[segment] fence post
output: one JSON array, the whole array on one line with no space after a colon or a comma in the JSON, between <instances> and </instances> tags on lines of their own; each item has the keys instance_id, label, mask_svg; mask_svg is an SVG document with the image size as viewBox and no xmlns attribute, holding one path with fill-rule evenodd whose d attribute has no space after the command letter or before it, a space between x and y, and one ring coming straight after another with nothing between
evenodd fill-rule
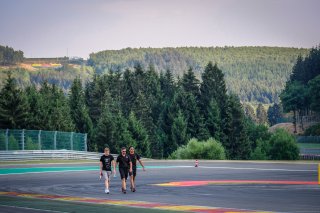
<instances>
[{"instance_id":1,"label":"fence post","mask_svg":"<svg viewBox=\"0 0 320 213\"><path fill-rule=\"evenodd\" d=\"M24 137L25 131L23 128L21 137L22 145L22 150L25 150L25 142Z\"/></svg>"},{"instance_id":2,"label":"fence post","mask_svg":"<svg viewBox=\"0 0 320 213\"><path fill-rule=\"evenodd\" d=\"M39 150L42 150L41 145L41 130L39 130L38 135L38 146Z\"/></svg>"},{"instance_id":3,"label":"fence post","mask_svg":"<svg viewBox=\"0 0 320 213\"><path fill-rule=\"evenodd\" d=\"M70 139L70 149L73 150L73 134L75 133L71 132Z\"/></svg>"},{"instance_id":4,"label":"fence post","mask_svg":"<svg viewBox=\"0 0 320 213\"><path fill-rule=\"evenodd\" d=\"M6 150L7 152L9 147L7 146L9 146L8 141L9 143L8 137L9 129L6 129L6 135L5 140Z\"/></svg>"},{"instance_id":5,"label":"fence post","mask_svg":"<svg viewBox=\"0 0 320 213\"><path fill-rule=\"evenodd\" d=\"M57 145L56 141L57 131L55 131L54 134L54 150L56 150Z\"/></svg>"},{"instance_id":6,"label":"fence post","mask_svg":"<svg viewBox=\"0 0 320 213\"><path fill-rule=\"evenodd\" d=\"M87 151L87 133L85 133L84 138L84 151Z\"/></svg>"}]
</instances>

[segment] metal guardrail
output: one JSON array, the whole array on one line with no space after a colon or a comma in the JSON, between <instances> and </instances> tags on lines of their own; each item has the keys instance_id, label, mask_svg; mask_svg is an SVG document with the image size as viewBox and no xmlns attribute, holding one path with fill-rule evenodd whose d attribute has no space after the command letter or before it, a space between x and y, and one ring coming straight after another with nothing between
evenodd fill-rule
<instances>
[{"instance_id":1,"label":"metal guardrail","mask_svg":"<svg viewBox=\"0 0 320 213\"><path fill-rule=\"evenodd\" d=\"M34 160L38 160L59 159L67 159L65 160L74 159L96 160L98 161L103 153L90 152L80 151L58 150L26 150L24 151L18 150L16 151L0 151L0 161L13 161Z\"/></svg>"},{"instance_id":2,"label":"metal guardrail","mask_svg":"<svg viewBox=\"0 0 320 213\"><path fill-rule=\"evenodd\" d=\"M320 148L300 148L300 154L311 155L320 155Z\"/></svg>"},{"instance_id":3,"label":"metal guardrail","mask_svg":"<svg viewBox=\"0 0 320 213\"><path fill-rule=\"evenodd\" d=\"M320 160L320 155L308 154L300 154L300 160Z\"/></svg>"}]
</instances>

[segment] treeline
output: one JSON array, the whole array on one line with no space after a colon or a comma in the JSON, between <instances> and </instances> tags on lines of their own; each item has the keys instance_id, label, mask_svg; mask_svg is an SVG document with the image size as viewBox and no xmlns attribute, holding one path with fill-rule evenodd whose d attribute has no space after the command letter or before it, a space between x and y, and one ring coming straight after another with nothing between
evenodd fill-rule
<instances>
[{"instance_id":1,"label":"treeline","mask_svg":"<svg viewBox=\"0 0 320 213\"><path fill-rule=\"evenodd\" d=\"M296 132L297 123L298 121L303 126L302 117L308 115L320 114L320 46L317 47L312 48L309 54L304 58L301 56L299 56L293 68L291 73L290 78L286 83L285 89L282 92L280 96L283 106L285 112L293 111L294 116L293 117L295 129ZM297 121L297 117L299 120Z\"/></svg>"},{"instance_id":2,"label":"treeline","mask_svg":"<svg viewBox=\"0 0 320 213\"><path fill-rule=\"evenodd\" d=\"M23 53L21 50L16 51L12 48L7 46L1 46L0 44L0 65L14 65L23 61L24 58Z\"/></svg>"},{"instance_id":3,"label":"treeline","mask_svg":"<svg viewBox=\"0 0 320 213\"><path fill-rule=\"evenodd\" d=\"M151 63L154 67L155 71L159 74L169 69L175 77L182 77L191 66L194 71L195 75L199 81L208 60L218 64L225 76L227 90L231 93L237 95L242 102L261 103L266 104L279 102L279 94L283 90L285 83L289 77L293 66L298 56L301 55L303 59L308 53L308 49L269 47L211 47L207 48L203 47L183 47L181 48L147 48L133 49L129 48L121 50L109 50L91 54L88 63L88 67L82 64L77 68L73 68L66 64L59 70L42 69L29 71L22 68L11 70L20 87L24 87L31 83L39 86L45 81L55 84L60 87L66 92L70 90L72 82L75 76L80 76L83 82L89 81L95 71L98 74L108 73L110 70L123 73L127 68L131 70L134 69L135 64L139 63L144 67L148 67ZM0 71L0 88L2 87L5 76Z\"/></svg>"},{"instance_id":4,"label":"treeline","mask_svg":"<svg viewBox=\"0 0 320 213\"><path fill-rule=\"evenodd\" d=\"M118 71L117 70L123 71L127 68L132 69L137 62L146 67L152 64L157 72L159 73L169 69L173 72L174 76L181 76L192 66L197 78L200 79L207 62L210 61L217 63L225 75L227 88L230 93L237 94L242 102L252 102L269 103L280 102L278 97L283 88L291 72L293 66L299 54L303 57L308 53L308 49L270 47L182 47L180 48L144 48L134 49L130 48L119 50L108 50L90 54L89 65L94 67L97 73L104 73L110 70Z\"/></svg>"},{"instance_id":5,"label":"treeline","mask_svg":"<svg viewBox=\"0 0 320 213\"><path fill-rule=\"evenodd\" d=\"M84 132L89 133L89 151L102 151L105 146L109 146L112 153L117 153L122 146L133 145L142 156L157 158L177 157L176 149L184 150L183 148L190 141L198 150L210 154L207 149L217 149L219 158L238 159L249 159L258 156L269 159L291 159L291 157L281 155L273 158L268 150L273 150L272 146L262 153L259 143L271 140L272 136L264 125L257 125L245 115L239 99L236 95L228 94L223 74L216 64L208 63L201 75L201 83L190 68L181 78L175 79L170 70L159 74L150 65L146 70L138 63L131 72L128 68L124 73L116 72L110 72L103 75L95 75L92 80L83 87L79 77L74 80L68 96L64 95L62 90L56 86L44 82L38 90L35 86L29 86L23 90L18 88L13 78L9 75L3 88L0 93L0 128L25 129L39 129ZM286 138L287 135L280 134L281 138ZM194 143L195 140L208 142ZM294 152L295 159L298 154Z\"/></svg>"},{"instance_id":6,"label":"treeline","mask_svg":"<svg viewBox=\"0 0 320 213\"><path fill-rule=\"evenodd\" d=\"M35 85L36 88L40 88L43 83L47 82L50 84L54 84L63 90L63 92L67 94L70 90L74 79L79 76L83 83L89 81L92 77L94 75L94 71L91 67L85 66L74 67L74 66L65 64L62 68L56 69L48 69L34 70L30 71L23 68L14 68L7 70L0 71L0 89L4 86L8 71L12 73L12 77L15 78L16 82L20 88L25 88L31 85Z\"/></svg>"}]
</instances>

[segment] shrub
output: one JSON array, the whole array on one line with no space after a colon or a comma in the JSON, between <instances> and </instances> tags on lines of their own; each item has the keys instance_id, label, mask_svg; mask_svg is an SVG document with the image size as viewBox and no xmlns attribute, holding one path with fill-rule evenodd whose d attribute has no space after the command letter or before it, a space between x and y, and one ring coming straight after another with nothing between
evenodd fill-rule
<instances>
[{"instance_id":1,"label":"shrub","mask_svg":"<svg viewBox=\"0 0 320 213\"><path fill-rule=\"evenodd\" d=\"M19 144L18 142L13 135L10 135L8 145L8 149L11 150L19 150Z\"/></svg>"},{"instance_id":2,"label":"shrub","mask_svg":"<svg viewBox=\"0 0 320 213\"><path fill-rule=\"evenodd\" d=\"M206 141L200 141L200 143L197 139L193 138L194 139L189 140L188 145L179 147L176 151L171 154L170 158L173 159L209 159L213 160L214 159L221 160L226 158L225 152L224 148L221 143L212 138L210 138Z\"/></svg>"},{"instance_id":3,"label":"shrub","mask_svg":"<svg viewBox=\"0 0 320 213\"><path fill-rule=\"evenodd\" d=\"M282 129L277 129L276 131L271 137L269 142L271 146L269 153L269 155L270 159L275 160L297 160L299 157L299 150L295 137L284 130Z\"/></svg>"},{"instance_id":4,"label":"shrub","mask_svg":"<svg viewBox=\"0 0 320 213\"><path fill-rule=\"evenodd\" d=\"M269 158L268 155L270 148L270 146L269 141L263 141L262 139L258 139L256 143L256 147L252 153L251 154L251 159L254 160L267 160Z\"/></svg>"},{"instance_id":5,"label":"shrub","mask_svg":"<svg viewBox=\"0 0 320 213\"><path fill-rule=\"evenodd\" d=\"M38 143L33 142L31 138L29 136L26 141L25 149L28 150L38 150L39 148L39 147Z\"/></svg>"}]
</instances>

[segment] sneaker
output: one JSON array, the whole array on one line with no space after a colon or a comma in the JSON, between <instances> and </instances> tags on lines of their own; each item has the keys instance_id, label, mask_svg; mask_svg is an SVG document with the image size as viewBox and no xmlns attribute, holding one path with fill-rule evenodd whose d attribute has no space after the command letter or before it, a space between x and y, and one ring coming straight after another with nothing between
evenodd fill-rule
<instances>
[{"instance_id":1,"label":"sneaker","mask_svg":"<svg viewBox=\"0 0 320 213\"><path fill-rule=\"evenodd\" d=\"M132 192L135 192L137 190L134 188L133 187Z\"/></svg>"},{"instance_id":2,"label":"sneaker","mask_svg":"<svg viewBox=\"0 0 320 213\"><path fill-rule=\"evenodd\" d=\"M122 192L125 194L126 194L126 190L122 188Z\"/></svg>"},{"instance_id":3,"label":"sneaker","mask_svg":"<svg viewBox=\"0 0 320 213\"><path fill-rule=\"evenodd\" d=\"M109 189L105 189L105 193L108 194L109 194Z\"/></svg>"}]
</instances>

